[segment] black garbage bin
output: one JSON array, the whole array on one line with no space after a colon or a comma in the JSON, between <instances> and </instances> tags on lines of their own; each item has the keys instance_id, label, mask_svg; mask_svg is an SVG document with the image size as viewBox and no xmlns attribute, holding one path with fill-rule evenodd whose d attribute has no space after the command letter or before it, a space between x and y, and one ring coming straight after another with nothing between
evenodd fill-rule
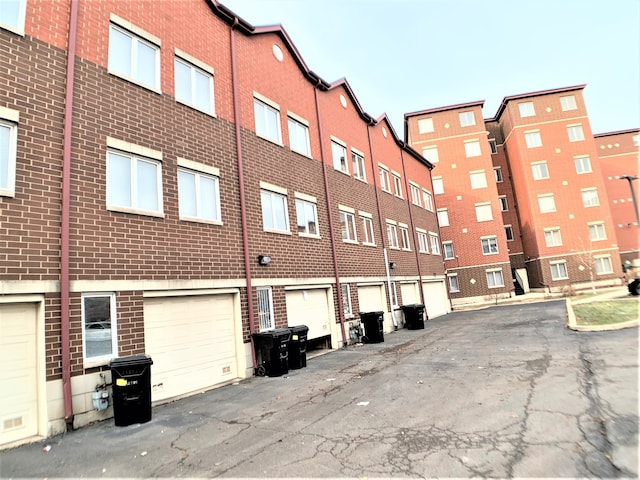
<instances>
[{"instance_id":1,"label":"black garbage bin","mask_svg":"<svg viewBox=\"0 0 640 480\"><path fill-rule=\"evenodd\" d=\"M281 328L253 334L255 352L256 354L257 366L255 374L259 376L280 376L288 373L289 368L288 363L288 352L291 333L290 328Z\"/></svg>"},{"instance_id":2,"label":"black garbage bin","mask_svg":"<svg viewBox=\"0 0 640 480\"><path fill-rule=\"evenodd\" d=\"M288 357L289 369L300 369L307 366L306 354L307 348L308 327L305 325L297 325L297 326L288 327L291 332L291 337L289 343Z\"/></svg>"},{"instance_id":3,"label":"black garbage bin","mask_svg":"<svg viewBox=\"0 0 640 480\"><path fill-rule=\"evenodd\" d=\"M410 304L402 306L403 312L404 314L406 327L411 330L420 329L424 329L424 304Z\"/></svg>"},{"instance_id":4,"label":"black garbage bin","mask_svg":"<svg viewBox=\"0 0 640 480\"><path fill-rule=\"evenodd\" d=\"M379 343L384 342L384 327L383 322L384 316L384 312L380 311L375 311L373 312L360 312L361 321L364 325L364 329L365 333L362 339L364 343Z\"/></svg>"},{"instance_id":5,"label":"black garbage bin","mask_svg":"<svg viewBox=\"0 0 640 480\"><path fill-rule=\"evenodd\" d=\"M138 423L145 423L151 420L151 371L152 359L146 355L122 357L112 359L109 364L111 369L113 396L114 420L116 426L126 426Z\"/></svg>"}]
</instances>

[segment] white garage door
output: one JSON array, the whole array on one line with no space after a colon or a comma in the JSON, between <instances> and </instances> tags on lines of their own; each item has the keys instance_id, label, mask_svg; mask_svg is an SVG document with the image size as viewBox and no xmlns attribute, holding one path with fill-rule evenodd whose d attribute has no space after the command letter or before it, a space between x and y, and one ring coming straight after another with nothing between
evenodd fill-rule
<instances>
[{"instance_id":1,"label":"white garage door","mask_svg":"<svg viewBox=\"0 0 640 480\"><path fill-rule=\"evenodd\" d=\"M0 304L0 445L32 436L38 434L37 389L37 330L36 303L18 303L14 304Z\"/></svg>"},{"instance_id":2,"label":"white garage door","mask_svg":"<svg viewBox=\"0 0 640 480\"><path fill-rule=\"evenodd\" d=\"M153 363L151 369L152 401L162 400L208 388L220 383L237 377L237 360L233 295L224 295L148 298L144 301L145 335L146 353L151 356Z\"/></svg>"},{"instance_id":3,"label":"white garage door","mask_svg":"<svg viewBox=\"0 0 640 480\"><path fill-rule=\"evenodd\" d=\"M308 339L312 339L326 336L331 334L329 308L326 289L312 289L308 290L292 290L286 292L286 302L288 326L305 325L309 328L308 335Z\"/></svg>"},{"instance_id":4,"label":"white garage door","mask_svg":"<svg viewBox=\"0 0 640 480\"><path fill-rule=\"evenodd\" d=\"M446 314L450 311L449 299L447 298L446 287L443 280L436 282L427 282L423 283L423 289L425 301L425 308L429 319L430 318L434 318Z\"/></svg>"},{"instance_id":5,"label":"white garage door","mask_svg":"<svg viewBox=\"0 0 640 480\"><path fill-rule=\"evenodd\" d=\"M359 312L387 311L387 308L383 305L382 286L380 285L358 286Z\"/></svg>"},{"instance_id":6,"label":"white garage door","mask_svg":"<svg viewBox=\"0 0 640 480\"><path fill-rule=\"evenodd\" d=\"M407 305L421 303L417 289L417 283L404 283L399 285L400 287L403 305Z\"/></svg>"}]
</instances>

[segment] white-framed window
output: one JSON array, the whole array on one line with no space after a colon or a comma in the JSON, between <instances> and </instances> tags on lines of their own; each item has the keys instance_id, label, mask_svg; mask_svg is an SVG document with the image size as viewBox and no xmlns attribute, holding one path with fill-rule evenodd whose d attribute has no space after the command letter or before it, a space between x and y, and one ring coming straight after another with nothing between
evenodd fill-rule
<instances>
[{"instance_id":1,"label":"white-framed window","mask_svg":"<svg viewBox=\"0 0 640 480\"><path fill-rule=\"evenodd\" d=\"M424 208L429 211L433 211L434 210L433 199L432 193L425 189L422 189L424 204Z\"/></svg>"},{"instance_id":2,"label":"white-framed window","mask_svg":"<svg viewBox=\"0 0 640 480\"><path fill-rule=\"evenodd\" d=\"M545 228L544 231L545 242L547 247L562 246L562 239L560 229L559 227L552 227L550 228Z\"/></svg>"},{"instance_id":3,"label":"white-framed window","mask_svg":"<svg viewBox=\"0 0 640 480\"><path fill-rule=\"evenodd\" d=\"M533 102L520 102L522 103L518 103L519 113L522 118L526 117L535 116L535 111Z\"/></svg>"},{"instance_id":4,"label":"white-framed window","mask_svg":"<svg viewBox=\"0 0 640 480\"><path fill-rule=\"evenodd\" d=\"M374 233L372 216L369 214L364 212L360 212L360 217L362 225L364 235L363 244L368 245L375 245Z\"/></svg>"},{"instance_id":5,"label":"white-framed window","mask_svg":"<svg viewBox=\"0 0 640 480\"><path fill-rule=\"evenodd\" d=\"M379 164L378 168L379 170L379 176L381 189L386 192L391 193L391 187L389 170L385 167Z\"/></svg>"},{"instance_id":6,"label":"white-framed window","mask_svg":"<svg viewBox=\"0 0 640 480\"><path fill-rule=\"evenodd\" d=\"M198 66L178 56L174 58L175 96L178 101L193 107L210 115L215 114L214 99L214 92L213 69L209 67L205 70L203 65Z\"/></svg>"},{"instance_id":7,"label":"white-framed window","mask_svg":"<svg viewBox=\"0 0 640 480\"><path fill-rule=\"evenodd\" d=\"M319 235L317 207L315 199L307 198L299 198L297 194L295 202L296 206L297 228L299 236L309 236L318 237Z\"/></svg>"},{"instance_id":8,"label":"white-framed window","mask_svg":"<svg viewBox=\"0 0 640 480\"><path fill-rule=\"evenodd\" d=\"M288 211L286 190L282 189L269 189L261 188L261 204L262 208L263 230L278 233L290 233L290 229Z\"/></svg>"},{"instance_id":9,"label":"white-framed window","mask_svg":"<svg viewBox=\"0 0 640 480\"><path fill-rule=\"evenodd\" d=\"M496 183L500 183L504 181L501 167L494 167L493 170Z\"/></svg>"},{"instance_id":10,"label":"white-framed window","mask_svg":"<svg viewBox=\"0 0 640 480\"><path fill-rule=\"evenodd\" d=\"M401 245L402 250L410 250L410 238L409 233L408 226L403 225L399 225L401 244Z\"/></svg>"},{"instance_id":11,"label":"white-framed window","mask_svg":"<svg viewBox=\"0 0 640 480\"><path fill-rule=\"evenodd\" d=\"M488 288L495 288L504 287L504 283L503 274L501 269L490 269L485 271L486 275L487 284Z\"/></svg>"},{"instance_id":12,"label":"white-framed window","mask_svg":"<svg viewBox=\"0 0 640 480\"><path fill-rule=\"evenodd\" d=\"M550 268L552 280L561 280L568 279L567 269L566 265L566 261L555 261L550 263Z\"/></svg>"},{"instance_id":13,"label":"white-framed window","mask_svg":"<svg viewBox=\"0 0 640 480\"><path fill-rule=\"evenodd\" d=\"M498 249L497 238L498 237L494 236L487 237L481 238L481 244L483 255L499 254Z\"/></svg>"},{"instance_id":14,"label":"white-framed window","mask_svg":"<svg viewBox=\"0 0 640 480\"><path fill-rule=\"evenodd\" d=\"M353 177L366 182L366 171L364 159L364 155L363 154L352 149L351 153L352 163L352 167Z\"/></svg>"},{"instance_id":15,"label":"white-framed window","mask_svg":"<svg viewBox=\"0 0 640 480\"><path fill-rule=\"evenodd\" d=\"M421 253L429 253L429 248L427 232L423 230L419 229L416 229L417 238L418 246L418 251Z\"/></svg>"},{"instance_id":16,"label":"white-framed window","mask_svg":"<svg viewBox=\"0 0 640 480\"><path fill-rule=\"evenodd\" d=\"M332 139L331 144L332 156L334 169L342 172L348 175L349 173L349 169L347 161L346 150L346 146Z\"/></svg>"},{"instance_id":17,"label":"white-framed window","mask_svg":"<svg viewBox=\"0 0 640 480\"><path fill-rule=\"evenodd\" d=\"M484 170L476 171L469 172L470 181L471 185L471 189L478 189L487 187L487 181L486 176Z\"/></svg>"},{"instance_id":18,"label":"white-framed window","mask_svg":"<svg viewBox=\"0 0 640 480\"><path fill-rule=\"evenodd\" d=\"M179 211L179 215L180 219L201 221L202 220L213 222L221 222L219 179L218 176L211 175L201 172L179 167L177 171L178 175Z\"/></svg>"},{"instance_id":19,"label":"white-framed window","mask_svg":"<svg viewBox=\"0 0 640 480\"><path fill-rule=\"evenodd\" d=\"M496 139L488 139L488 141L490 149L491 154L498 154L497 145Z\"/></svg>"},{"instance_id":20,"label":"white-framed window","mask_svg":"<svg viewBox=\"0 0 640 480\"><path fill-rule=\"evenodd\" d=\"M311 156L309 133L309 127L307 123L302 121L302 119L289 114L287 119L288 121L288 127L290 146L291 150L306 156Z\"/></svg>"},{"instance_id":21,"label":"white-framed window","mask_svg":"<svg viewBox=\"0 0 640 480\"><path fill-rule=\"evenodd\" d=\"M350 290L350 285L345 283L341 283L341 291L343 311L345 318L352 318L353 316L352 304Z\"/></svg>"},{"instance_id":22,"label":"white-framed window","mask_svg":"<svg viewBox=\"0 0 640 480\"><path fill-rule=\"evenodd\" d=\"M605 255L603 256L597 256L594 258L596 271L596 274L600 275L603 274L608 274L613 273L612 263L610 255Z\"/></svg>"},{"instance_id":23,"label":"white-framed window","mask_svg":"<svg viewBox=\"0 0 640 480\"><path fill-rule=\"evenodd\" d=\"M275 327L275 322L273 310L273 304L272 287L256 287L258 309L257 311L259 326L259 331L264 331L273 330Z\"/></svg>"},{"instance_id":24,"label":"white-framed window","mask_svg":"<svg viewBox=\"0 0 640 480\"><path fill-rule=\"evenodd\" d=\"M438 234L431 232L429 232L429 237L431 249L431 253L435 255L439 255L440 253L440 245L439 238Z\"/></svg>"},{"instance_id":25,"label":"white-framed window","mask_svg":"<svg viewBox=\"0 0 640 480\"><path fill-rule=\"evenodd\" d=\"M507 242L508 241L513 241L514 239L514 235L512 225L504 225L504 228Z\"/></svg>"},{"instance_id":26,"label":"white-framed window","mask_svg":"<svg viewBox=\"0 0 640 480\"><path fill-rule=\"evenodd\" d=\"M550 193L551 194L542 194L537 196L540 212L541 213L556 212L556 207L555 203L554 194Z\"/></svg>"},{"instance_id":27,"label":"white-framed window","mask_svg":"<svg viewBox=\"0 0 640 480\"><path fill-rule=\"evenodd\" d=\"M118 357L117 332L116 297L113 293L87 293L82 295L81 312L82 316L83 350L83 360L88 363L105 363L114 357Z\"/></svg>"},{"instance_id":28,"label":"white-framed window","mask_svg":"<svg viewBox=\"0 0 640 480\"><path fill-rule=\"evenodd\" d=\"M581 124L574 125L568 125L567 128L568 137L570 142L582 141L585 139L584 136L583 129Z\"/></svg>"},{"instance_id":29,"label":"white-framed window","mask_svg":"<svg viewBox=\"0 0 640 480\"><path fill-rule=\"evenodd\" d=\"M392 307L398 307L399 303L398 299L397 292L396 282L392 281L394 282L390 282L391 291L390 292L390 298Z\"/></svg>"},{"instance_id":30,"label":"white-framed window","mask_svg":"<svg viewBox=\"0 0 640 480\"><path fill-rule=\"evenodd\" d=\"M151 159L121 152L107 151L107 209L134 213L162 215L163 211L161 162Z\"/></svg>"},{"instance_id":31,"label":"white-framed window","mask_svg":"<svg viewBox=\"0 0 640 480\"><path fill-rule=\"evenodd\" d=\"M503 212L508 211L508 203L506 195L501 195L500 197L499 195L499 200L500 210Z\"/></svg>"},{"instance_id":32,"label":"white-framed window","mask_svg":"<svg viewBox=\"0 0 640 480\"><path fill-rule=\"evenodd\" d=\"M463 112L459 112L459 119L461 127L470 126L475 125L475 119L474 112L472 111L467 111Z\"/></svg>"},{"instance_id":33,"label":"white-framed window","mask_svg":"<svg viewBox=\"0 0 640 480\"><path fill-rule=\"evenodd\" d=\"M426 146L428 147L423 147L422 152L422 156L430 162L433 163L438 163L439 161L439 157L438 150L437 146Z\"/></svg>"},{"instance_id":34,"label":"white-framed window","mask_svg":"<svg viewBox=\"0 0 640 480\"><path fill-rule=\"evenodd\" d=\"M443 178L440 176L436 177L433 177L432 179L433 193L436 195L440 194L444 194L444 189Z\"/></svg>"},{"instance_id":35,"label":"white-framed window","mask_svg":"<svg viewBox=\"0 0 640 480\"><path fill-rule=\"evenodd\" d=\"M585 207L599 206L599 200L598 193L596 188L587 188L585 189L581 189L581 195L584 208Z\"/></svg>"},{"instance_id":36,"label":"white-framed window","mask_svg":"<svg viewBox=\"0 0 640 480\"><path fill-rule=\"evenodd\" d=\"M392 222L387 220L386 225L387 236L389 248L396 249L400 248L399 244L397 228L396 224Z\"/></svg>"},{"instance_id":37,"label":"white-framed window","mask_svg":"<svg viewBox=\"0 0 640 480\"><path fill-rule=\"evenodd\" d=\"M577 105L576 103L575 96L574 95L569 95L565 96L561 96L560 98L560 102L562 111L566 111L573 110L577 109Z\"/></svg>"},{"instance_id":38,"label":"white-framed window","mask_svg":"<svg viewBox=\"0 0 640 480\"><path fill-rule=\"evenodd\" d=\"M492 210L490 202L486 202L480 203L475 204L475 208L476 216L478 222L489 221L493 220Z\"/></svg>"},{"instance_id":39,"label":"white-framed window","mask_svg":"<svg viewBox=\"0 0 640 480\"><path fill-rule=\"evenodd\" d=\"M480 156L481 152L480 141L476 139L474 140L468 140L464 142L465 153L467 158L472 157Z\"/></svg>"},{"instance_id":40,"label":"white-framed window","mask_svg":"<svg viewBox=\"0 0 640 480\"><path fill-rule=\"evenodd\" d=\"M17 125L12 122L8 122L0 119L0 196L6 196L13 197L15 194L16 170L17 140L18 129ZM18 112L15 112L15 118L18 119Z\"/></svg>"},{"instance_id":41,"label":"white-framed window","mask_svg":"<svg viewBox=\"0 0 640 480\"><path fill-rule=\"evenodd\" d=\"M395 196L400 197L398 198L403 198L401 177L398 173L392 172L392 174Z\"/></svg>"},{"instance_id":42,"label":"white-framed window","mask_svg":"<svg viewBox=\"0 0 640 480\"><path fill-rule=\"evenodd\" d=\"M153 35L145 34L144 38L118 25L112 23L110 27L108 65L108 69L110 73L123 77L137 84L155 91L160 91L160 47L159 40L151 41ZM141 29L135 28L136 32L142 33Z\"/></svg>"},{"instance_id":43,"label":"white-framed window","mask_svg":"<svg viewBox=\"0 0 640 480\"><path fill-rule=\"evenodd\" d=\"M532 131L528 131L524 132L527 148L534 148L542 146L541 136L539 130Z\"/></svg>"},{"instance_id":44,"label":"white-framed window","mask_svg":"<svg viewBox=\"0 0 640 480\"><path fill-rule=\"evenodd\" d=\"M433 119L431 118L423 118L418 120L418 130L420 134L429 133L433 132L434 130Z\"/></svg>"},{"instance_id":45,"label":"white-framed window","mask_svg":"<svg viewBox=\"0 0 640 480\"><path fill-rule=\"evenodd\" d=\"M445 227L450 225L448 213L448 209L447 208L437 209L437 214L438 222L441 227Z\"/></svg>"},{"instance_id":46,"label":"white-framed window","mask_svg":"<svg viewBox=\"0 0 640 480\"><path fill-rule=\"evenodd\" d=\"M633 135L632 140L633 145L636 146L640 146L640 135Z\"/></svg>"},{"instance_id":47,"label":"white-framed window","mask_svg":"<svg viewBox=\"0 0 640 480\"><path fill-rule=\"evenodd\" d=\"M350 210L340 209L339 212L340 224L341 232L341 236L344 242L351 243L357 243L357 237L355 220L355 216L354 212Z\"/></svg>"},{"instance_id":48,"label":"white-framed window","mask_svg":"<svg viewBox=\"0 0 640 480\"><path fill-rule=\"evenodd\" d=\"M442 241L443 253L444 259L447 260L455 259L454 249L452 241L444 241L443 243Z\"/></svg>"},{"instance_id":49,"label":"white-framed window","mask_svg":"<svg viewBox=\"0 0 640 480\"><path fill-rule=\"evenodd\" d=\"M590 160L590 158L587 154L582 156L578 156L574 157L574 162L577 174L591 173L592 171Z\"/></svg>"},{"instance_id":50,"label":"white-framed window","mask_svg":"<svg viewBox=\"0 0 640 480\"><path fill-rule=\"evenodd\" d=\"M459 285L458 274L456 273L449 273L451 274L447 274L448 283L450 292L459 292L460 290Z\"/></svg>"},{"instance_id":51,"label":"white-framed window","mask_svg":"<svg viewBox=\"0 0 640 480\"><path fill-rule=\"evenodd\" d=\"M541 161L539 162L535 162L531 164L532 172L534 180L540 180L549 178L548 166L546 161Z\"/></svg>"},{"instance_id":52,"label":"white-framed window","mask_svg":"<svg viewBox=\"0 0 640 480\"><path fill-rule=\"evenodd\" d=\"M26 7L27 0L4 0L1 2L0 15L0 28L4 28L19 34L24 34Z\"/></svg>"},{"instance_id":53,"label":"white-framed window","mask_svg":"<svg viewBox=\"0 0 640 480\"><path fill-rule=\"evenodd\" d=\"M411 199L412 204L413 204L419 207L422 207L421 191L420 186L417 185L411 182L410 181L409 186L409 187Z\"/></svg>"},{"instance_id":54,"label":"white-framed window","mask_svg":"<svg viewBox=\"0 0 640 480\"><path fill-rule=\"evenodd\" d=\"M261 137L278 144L282 144L282 140L280 120L280 109L278 105L266 99L254 97L254 110L256 134Z\"/></svg>"},{"instance_id":55,"label":"white-framed window","mask_svg":"<svg viewBox=\"0 0 640 480\"><path fill-rule=\"evenodd\" d=\"M604 223L602 222L595 222L588 225L589 231L589 237L591 241L595 241L606 240L607 238Z\"/></svg>"}]
</instances>

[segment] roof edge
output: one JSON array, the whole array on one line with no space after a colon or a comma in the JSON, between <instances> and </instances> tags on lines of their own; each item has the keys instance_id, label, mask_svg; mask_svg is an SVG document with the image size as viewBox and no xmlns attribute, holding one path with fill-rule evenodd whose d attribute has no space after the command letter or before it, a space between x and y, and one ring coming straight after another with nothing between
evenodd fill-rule
<instances>
[{"instance_id":1,"label":"roof edge","mask_svg":"<svg viewBox=\"0 0 640 480\"><path fill-rule=\"evenodd\" d=\"M571 86L525 93L508 96L504 97L493 119L491 120L498 120L504 111L508 102L520 99L528 98L572 91L581 90L585 88L587 84L581 84L579 85Z\"/></svg>"},{"instance_id":2,"label":"roof edge","mask_svg":"<svg viewBox=\"0 0 640 480\"><path fill-rule=\"evenodd\" d=\"M468 102L464 103L434 108L412 112L406 113L404 115L405 120L410 117L420 115L445 111L478 106L483 107L485 100L480 100L478 101Z\"/></svg>"},{"instance_id":3,"label":"roof edge","mask_svg":"<svg viewBox=\"0 0 640 480\"><path fill-rule=\"evenodd\" d=\"M640 128L631 128L633 129L628 129L609 132L604 133L594 134L594 138L598 138L616 135L635 133L640 133Z\"/></svg>"}]
</instances>

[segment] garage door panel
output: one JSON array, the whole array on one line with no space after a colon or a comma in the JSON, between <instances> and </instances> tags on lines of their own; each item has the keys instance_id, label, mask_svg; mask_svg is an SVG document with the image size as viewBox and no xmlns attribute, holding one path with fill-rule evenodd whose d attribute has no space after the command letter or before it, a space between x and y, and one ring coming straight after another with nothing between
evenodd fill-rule
<instances>
[{"instance_id":1,"label":"garage door panel","mask_svg":"<svg viewBox=\"0 0 640 480\"><path fill-rule=\"evenodd\" d=\"M287 319L289 326L301 325L305 325L309 328L308 335L308 339L312 339L326 336L331 334L329 309L327 299L327 289L311 289L309 290L299 290L287 291L286 296Z\"/></svg>"},{"instance_id":2,"label":"garage door panel","mask_svg":"<svg viewBox=\"0 0 640 480\"><path fill-rule=\"evenodd\" d=\"M445 314L449 312L449 308L448 299L444 282L427 282L423 284L423 289L425 301L425 307L429 318L434 318Z\"/></svg>"},{"instance_id":3,"label":"garage door panel","mask_svg":"<svg viewBox=\"0 0 640 480\"><path fill-rule=\"evenodd\" d=\"M367 286L358 286L359 310L361 312L382 311L386 311L386 307L383 306L381 288L379 285L371 285Z\"/></svg>"},{"instance_id":4,"label":"garage door panel","mask_svg":"<svg viewBox=\"0 0 640 480\"><path fill-rule=\"evenodd\" d=\"M400 284L401 295L403 304L406 305L420 303L419 299L419 295L417 293L417 283L411 283L407 284Z\"/></svg>"}]
</instances>

